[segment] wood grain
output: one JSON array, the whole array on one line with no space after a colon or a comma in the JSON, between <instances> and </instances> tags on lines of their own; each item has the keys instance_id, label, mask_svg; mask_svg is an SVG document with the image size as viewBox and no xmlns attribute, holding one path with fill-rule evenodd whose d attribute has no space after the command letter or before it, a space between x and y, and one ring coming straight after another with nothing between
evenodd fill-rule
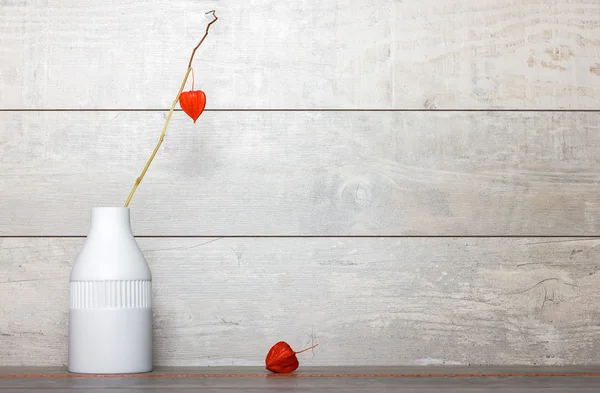
<instances>
[{"instance_id":1,"label":"wood grain","mask_svg":"<svg viewBox=\"0 0 600 393\"><path fill-rule=\"evenodd\" d=\"M214 4L220 18L200 50L195 63L197 86L208 94L208 109L249 108L388 108L439 109L443 108L596 109L600 101L600 4L595 0L540 0L520 2L509 0L426 0L417 2L384 0L322 1L300 0L283 4L274 0L256 2L238 1ZM82 4L72 1L11 0L2 2L0 26L0 108L168 108L182 80L190 53L203 33L210 16L203 15L211 6L180 0L165 2L94 0Z\"/></svg>"},{"instance_id":2,"label":"wood grain","mask_svg":"<svg viewBox=\"0 0 600 393\"><path fill-rule=\"evenodd\" d=\"M595 0L538 0L528 1L498 0L425 0L416 2L405 1L395 2L392 50L394 105L398 107L440 109L444 108L585 109L597 109L600 96L600 79L596 69L600 52L600 3Z\"/></svg>"},{"instance_id":3,"label":"wood grain","mask_svg":"<svg viewBox=\"0 0 600 393\"><path fill-rule=\"evenodd\" d=\"M600 380L597 375L585 376L579 372L575 374L549 377L545 375L534 374L504 375L500 378L495 377L495 371L502 367L487 367L488 373L472 378L468 373L453 378L451 368L446 368L442 376L422 375L416 378L380 373L361 376L356 374L358 367L302 367L293 374L268 374L265 369L244 367L228 368L237 374L223 374L220 368L203 368L195 367L193 377L175 373L182 368L174 368L169 374L150 373L146 374L110 375L64 374L45 375L40 379L28 368L18 368L24 373L24 377L13 378L8 374L0 374L0 388L1 392L37 392L50 389L65 391L96 392L101 388L115 392L129 392L133 391L156 392L164 391L186 393L201 391L206 392L271 392L275 391L298 392L362 392L457 393L467 391L471 393L483 393L491 390L506 393L520 393L563 392L575 390L579 392L595 392L594 388ZM409 371L414 367L373 367L375 371L380 370ZM248 370L256 370L261 374L248 374ZM321 374L311 374L308 370L316 370ZM581 370L581 366L574 369Z\"/></svg>"},{"instance_id":4,"label":"wood grain","mask_svg":"<svg viewBox=\"0 0 600 393\"><path fill-rule=\"evenodd\" d=\"M146 373L128 374L86 374L70 373L66 366L0 366L0 380L13 379L20 379L41 380L46 379L55 380L68 379L72 380L89 379L217 379L251 379L255 378L284 379L310 379L325 378L329 379L354 378L362 379L375 378L408 378L413 379L478 378L483 379L500 377L509 378L536 378L543 377L559 381L564 378L587 377L600 377L597 366L591 365L564 366L532 365L490 366L425 365L413 366L302 366L292 373L283 374L273 374L262 366L221 366L217 367L201 366L155 366L152 371Z\"/></svg>"},{"instance_id":5,"label":"wood grain","mask_svg":"<svg viewBox=\"0 0 600 393\"><path fill-rule=\"evenodd\" d=\"M444 367L440 375L424 374L414 377L410 373L415 367L371 367L372 374L359 374L360 367L302 367L293 374L271 374L259 367L227 367L233 374L223 374L224 367L191 367L192 374L183 374L191 368L171 368L167 374L154 372L142 374L112 375L67 374L63 371L39 376L33 373L33 368L0 368L0 391L5 392L31 392L50 389L65 391L95 392L99 389L106 389L115 392L147 391L154 392L164 391L185 393L198 392L269 392L277 391L296 392L349 392L366 391L373 392L446 393L499 391L506 393L566 392L574 389L578 392L593 392L600 379L596 373L591 375L580 372L584 367L560 367L559 370L574 369L578 371L573 374L563 372L559 375L538 372L550 369L547 367L536 367L534 373L503 374L496 371L504 367L484 367L488 372L470 374L468 370L463 374L452 374L454 367ZM3 374L11 369L22 371L20 375ZM420 367L426 371L437 367ZM387 374L392 370L401 374ZM527 370L532 371L530 367L520 367Z\"/></svg>"},{"instance_id":6,"label":"wood grain","mask_svg":"<svg viewBox=\"0 0 600 393\"><path fill-rule=\"evenodd\" d=\"M600 361L597 319L600 309L598 264L600 239L496 238L407 238L258 239L254 238L193 239L146 238L137 239L149 262L153 275L155 318L155 361L158 366L262 366L267 351L277 340L287 340L295 349L318 343L316 350L300 355L303 366L354 365L594 365ZM0 299L0 350L3 366L63 366L66 361L68 275L84 239L44 238L0 238Z\"/></svg>"},{"instance_id":7,"label":"wood grain","mask_svg":"<svg viewBox=\"0 0 600 393\"><path fill-rule=\"evenodd\" d=\"M600 229L600 115L596 113L483 113L281 112L207 112L195 124L181 112L174 116L165 141L131 203L133 232L138 236L359 235L596 236ZM76 112L0 112L0 236L86 236L92 206L123 206L130 189L156 143L166 112Z\"/></svg>"}]
</instances>

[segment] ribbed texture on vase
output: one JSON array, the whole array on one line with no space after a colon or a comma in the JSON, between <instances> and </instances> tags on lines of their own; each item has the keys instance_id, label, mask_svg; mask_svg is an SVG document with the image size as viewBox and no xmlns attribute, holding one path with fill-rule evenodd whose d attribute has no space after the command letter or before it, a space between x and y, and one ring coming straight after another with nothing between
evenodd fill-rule
<instances>
[{"instance_id":1,"label":"ribbed texture on vase","mask_svg":"<svg viewBox=\"0 0 600 393\"><path fill-rule=\"evenodd\" d=\"M150 308L152 296L150 280L115 280L113 281L71 281L70 286L70 308L75 309L121 308Z\"/></svg>"}]
</instances>

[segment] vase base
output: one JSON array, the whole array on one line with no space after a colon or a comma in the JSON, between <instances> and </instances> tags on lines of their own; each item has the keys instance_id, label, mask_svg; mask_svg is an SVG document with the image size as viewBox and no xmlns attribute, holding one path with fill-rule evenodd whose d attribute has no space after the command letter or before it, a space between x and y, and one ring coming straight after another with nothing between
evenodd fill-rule
<instances>
[{"instance_id":1,"label":"vase base","mask_svg":"<svg viewBox=\"0 0 600 393\"><path fill-rule=\"evenodd\" d=\"M127 374L146 373L152 371L152 308L125 308L123 309L71 309L69 315L69 350L68 371L72 373L85 374Z\"/></svg>"},{"instance_id":2,"label":"vase base","mask_svg":"<svg viewBox=\"0 0 600 393\"><path fill-rule=\"evenodd\" d=\"M150 373L154 370L151 367L151 369L139 371L109 372L86 371L78 371L69 369L67 370L69 374L82 375L95 375L99 376L104 375L117 375L128 374L126 375L135 374L145 374Z\"/></svg>"}]
</instances>

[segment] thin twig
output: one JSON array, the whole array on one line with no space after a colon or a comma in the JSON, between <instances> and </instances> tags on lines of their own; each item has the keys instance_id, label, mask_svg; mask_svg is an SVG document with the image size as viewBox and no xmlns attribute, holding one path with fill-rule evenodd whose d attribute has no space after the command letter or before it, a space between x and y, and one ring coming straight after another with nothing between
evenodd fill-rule
<instances>
[{"instance_id":1,"label":"thin twig","mask_svg":"<svg viewBox=\"0 0 600 393\"><path fill-rule=\"evenodd\" d=\"M297 352L295 352L295 354L299 354L305 352L314 348L318 346L320 344L315 344L317 345L314 345L310 347Z\"/></svg>"},{"instance_id":2,"label":"thin twig","mask_svg":"<svg viewBox=\"0 0 600 393\"><path fill-rule=\"evenodd\" d=\"M207 26L204 35L196 47L194 48L189 61L188 68L181 86L175 99L172 104L164 125L158 142L154 150L140 175L136 180L132 189L125 203L125 207L127 208L134 194L142 180L161 145L163 141L173 112L187 81L190 72L193 72L191 65L196 51L206 38L210 27L218 19L213 9L205 14L212 13L214 18Z\"/></svg>"},{"instance_id":3,"label":"thin twig","mask_svg":"<svg viewBox=\"0 0 600 393\"><path fill-rule=\"evenodd\" d=\"M162 130L161 135L157 144L154 150L146 164L140 176L136 180L134 185L129 195L125 204L127 208L133 196L133 195L137 189L155 156L164 139L169 122L175 107L179 99L180 95L184 88L189 74L192 69L188 68L186 75L175 100L173 102L166 120Z\"/></svg>"},{"instance_id":4,"label":"thin twig","mask_svg":"<svg viewBox=\"0 0 600 393\"><path fill-rule=\"evenodd\" d=\"M215 10L212 10L206 13L207 14L212 13L214 18L211 22L207 25L206 30L204 35L196 47L194 48L192 53L188 64L188 68L190 68L196 51L203 42L207 36L210 26L218 20L218 19L215 13Z\"/></svg>"}]
</instances>

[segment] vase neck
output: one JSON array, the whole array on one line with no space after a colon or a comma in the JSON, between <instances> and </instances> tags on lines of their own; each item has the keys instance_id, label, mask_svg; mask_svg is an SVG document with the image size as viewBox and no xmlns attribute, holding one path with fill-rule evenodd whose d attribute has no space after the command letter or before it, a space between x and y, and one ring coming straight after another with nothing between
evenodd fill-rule
<instances>
[{"instance_id":1,"label":"vase neck","mask_svg":"<svg viewBox=\"0 0 600 393\"><path fill-rule=\"evenodd\" d=\"M91 215L91 221L90 234L131 234L130 215L130 210L125 207L93 207Z\"/></svg>"}]
</instances>

